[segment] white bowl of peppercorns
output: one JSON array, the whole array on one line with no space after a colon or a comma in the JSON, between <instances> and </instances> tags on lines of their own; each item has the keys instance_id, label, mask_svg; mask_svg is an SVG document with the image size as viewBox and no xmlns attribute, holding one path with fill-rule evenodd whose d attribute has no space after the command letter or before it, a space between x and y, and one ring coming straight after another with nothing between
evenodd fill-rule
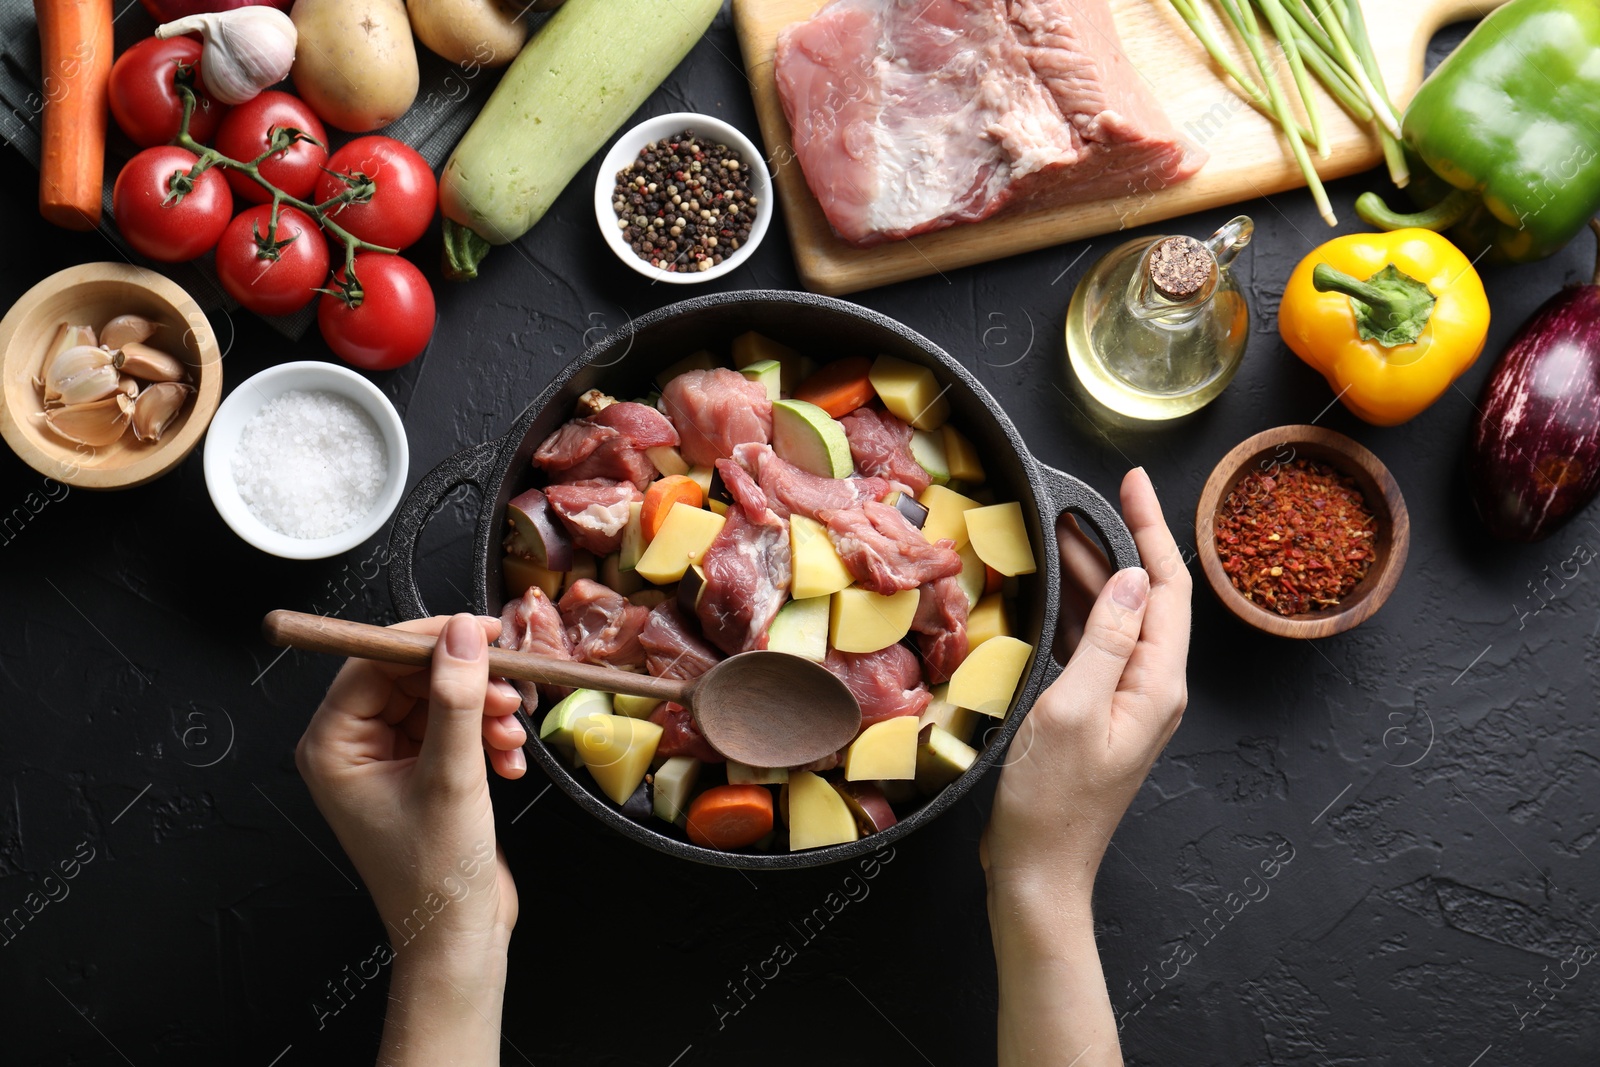
<instances>
[{"instance_id":1,"label":"white bowl of peppercorns","mask_svg":"<svg viewBox=\"0 0 1600 1067\"><path fill-rule=\"evenodd\" d=\"M763 156L749 138L724 121L703 114L679 112L648 119L621 135L602 161L595 191L596 217L605 240L625 264L650 279L679 285L709 281L733 271L748 258L764 236L773 215L771 183Z\"/></svg>"}]
</instances>

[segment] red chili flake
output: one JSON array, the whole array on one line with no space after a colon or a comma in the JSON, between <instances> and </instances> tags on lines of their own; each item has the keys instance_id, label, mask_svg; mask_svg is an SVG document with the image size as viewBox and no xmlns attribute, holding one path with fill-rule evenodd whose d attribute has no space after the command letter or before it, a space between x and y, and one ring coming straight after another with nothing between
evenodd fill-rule
<instances>
[{"instance_id":1,"label":"red chili flake","mask_svg":"<svg viewBox=\"0 0 1600 1067\"><path fill-rule=\"evenodd\" d=\"M1249 600L1285 616L1309 613L1336 606L1363 580L1375 557L1376 519L1353 479L1322 464L1298 458L1285 464L1249 472L1230 492L1219 511L1215 534L1216 549L1234 586Z\"/></svg>"}]
</instances>

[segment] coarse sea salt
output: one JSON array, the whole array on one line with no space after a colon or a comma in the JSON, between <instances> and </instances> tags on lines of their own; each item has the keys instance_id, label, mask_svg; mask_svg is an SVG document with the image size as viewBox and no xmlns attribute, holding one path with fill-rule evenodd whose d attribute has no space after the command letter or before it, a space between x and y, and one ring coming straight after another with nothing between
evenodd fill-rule
<instances>
[{"instance_id":1,"label":"coarse sea salt","mask_svg":"<svg viewBox=\"0 0 1600 1067\"><path fill-rule=\"evenodd\" d=\"M243 427L231 463L236 488L250 512L266 526L290 537L307 540L333 536L354 526L371 512L387 480L388 464L385 442L371 416L352 400L330 392L290 390L267 402Z\"/></svg>"}]
</instances>

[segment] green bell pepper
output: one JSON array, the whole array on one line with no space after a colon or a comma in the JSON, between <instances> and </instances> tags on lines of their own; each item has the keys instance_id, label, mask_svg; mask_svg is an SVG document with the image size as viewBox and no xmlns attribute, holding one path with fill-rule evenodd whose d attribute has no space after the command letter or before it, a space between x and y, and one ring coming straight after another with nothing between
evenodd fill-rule
<instances>
[{"instance_id":1,"label":"green bell pepper","mask_svg":"<svg viewBox=\"0 0 1600 1067\"><path fill-rule=\"evenodd\" d=\"M1451 231L1457 243L1472 257L1486 251L1495 262L1527 262L1547 257L1561 248L1600 211L1600 3L1595 0L1513 0L1487 16L1422 85L1404 113L1402 132L1409 150L1426 165L1411 193L1424 210L1410 216L1393 213L1376 193L1365 193L1357 202L1357 213L1369 224L1388 230L1414 226Z\"/></svg>"}]
</instances>

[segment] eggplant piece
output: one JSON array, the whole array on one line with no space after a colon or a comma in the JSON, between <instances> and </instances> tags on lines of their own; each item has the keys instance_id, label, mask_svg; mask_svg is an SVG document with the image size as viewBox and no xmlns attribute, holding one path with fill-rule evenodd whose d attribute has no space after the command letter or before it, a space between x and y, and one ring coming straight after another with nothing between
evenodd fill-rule
<instances>
[{"instance_id":1,"label":"eggplant piece","mask_svg":"<svg viewBox=\"0 0 1600 1067\"><path fill-rule=\"evenodd\" d=\"M706 496L709 501L714 501L731 506L733 502L733 497L724 482L719 470L713 466L712 474Z\"/></svg>"},{"instance_id":2,"label":"eggplant piece","mask_svg":"<svg viewBox=\"0 0 1600 1067\"><path fill-rule=\"evenodd\" d=\"M1544 539L1571 520L1600 493L1600 263L1591 283L1568 286L1553 296L1522 326L1491 371L1478 404L1470 439L1469 475L1474 506L1491 535L1508 541L1531 542ZM1600 220L1589 224L1600 239Z\"/></svg>"},{"instance_id":3,"label":"eggplant piece","mask_svg":"<svg viewBox=\"0 0 1600 1067\"><path fill-rule=\"evenodd\" d=\"M697 608L705 589L705 574L700 566L694 565L688 568L677 587L677 600L679 605L687 615L694 617L697 613Z\"/></svg>"},{"instance_id":4,"label":"eggplant piece","mask_svg":"<svg viewBox=\"0 0 1600 1067\"><path fill-rule=\"evenodd\" d=\"M653 776L648 773L621 807L622 815L640 823L647 822L653 817L654 807Z\"/></svg>"},{"instance_id":5,"label":"eggplant piece","mask_svg":"<svg viewBox=\"0 0 1600 1067\"><path fill-rule=\"evenodd\" d=\"M923 528L929 514L929 508L906 493L896 491L886 501L898 511L913 526L919 529Z\"/></svg>"},{"instance_id":6,"label":"eggplant piece","mask_svg":"<svg viewBox=\"0 0 1600 1067\"><path fill-rule=\"evenodd\" d=\"M507 504L507 520L510 530L504 539L504 548L509 553L525 557L550 571L565 572L572 568L574 547L570 536L554 512L544 494L539 489L528 489Z\"/></svg>"},{"instance_id":7,"label":"eggplant piece","mask_svg":"<svg viewBox=\"0 0 1600 1067\"><path fill-rule=\"evenodd\" d=\"M832 783L850 810L862 835L884 831L896 824L898 818L879 786L869 782L832 781Z\"/></svg>"}]
</instances>

